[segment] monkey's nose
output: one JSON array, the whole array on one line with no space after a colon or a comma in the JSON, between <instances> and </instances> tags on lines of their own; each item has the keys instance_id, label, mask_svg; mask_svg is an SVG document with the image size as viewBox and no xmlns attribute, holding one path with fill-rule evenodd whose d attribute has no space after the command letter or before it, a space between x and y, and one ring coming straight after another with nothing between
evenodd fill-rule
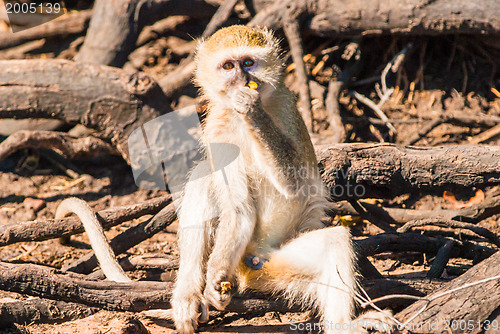
<instances>
[{"instance_id":1,"label":"monkey's nose","mask_svg":"<svg viewBox=\"0 0 500 334\"><path fill-rule=\"evenodd\" d=\"M253 81L251 77L247 71L243 70L243 75L245 83L244 84L245 86L249 86L247 85L252 81Z\"/></svg>"}]
</instances>

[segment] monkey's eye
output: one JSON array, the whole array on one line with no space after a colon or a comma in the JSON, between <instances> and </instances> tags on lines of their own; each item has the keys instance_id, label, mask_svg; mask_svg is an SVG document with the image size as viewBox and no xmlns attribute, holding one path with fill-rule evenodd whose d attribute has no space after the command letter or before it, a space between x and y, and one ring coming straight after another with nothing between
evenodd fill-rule
<instances>
[{"instance_id":1,"label":"monkey's eye","mask_svg":"<svg viewBox=\"0 0 500 334\"><path fill-rule=\"evenodd\" d=\"M226 62L222 65L222 68L225 70L230 70L234 68L234 64L232 62L228 61Z\"/></svg>"},{"instance_id":2,"label":"monkey's eye","mask_svg":"<svg viewBox=\"0 0 500 334\"><path fill-rule=\"evenodd\" d=\"M254 65L254 61L252 59L248 58L247 58L243 60L243 67L250 67Z\"/></svg>"}]
</instances>

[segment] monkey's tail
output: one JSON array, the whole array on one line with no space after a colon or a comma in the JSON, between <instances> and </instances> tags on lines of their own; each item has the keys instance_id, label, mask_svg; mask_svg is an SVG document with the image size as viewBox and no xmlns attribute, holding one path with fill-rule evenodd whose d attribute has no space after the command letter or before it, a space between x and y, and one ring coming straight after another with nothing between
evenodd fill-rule
<instances>
[{"instance_id":1,"label":"monkey's tail","mask_svg":"<svg viewBox=\"0 0 500 334\"><path fill-rule=\"evenodd\" d=\"M118 282L127 282L131 281L118 263L114 253L107 240L102 227L95 213L87 203L80 199L72 197L62 201L58 207L55 215L56 219L64 218L65 217L72 213L76 214L81 221L88 236L91 245L102 270L107 279Z\"/></svg>"}]
</instances>

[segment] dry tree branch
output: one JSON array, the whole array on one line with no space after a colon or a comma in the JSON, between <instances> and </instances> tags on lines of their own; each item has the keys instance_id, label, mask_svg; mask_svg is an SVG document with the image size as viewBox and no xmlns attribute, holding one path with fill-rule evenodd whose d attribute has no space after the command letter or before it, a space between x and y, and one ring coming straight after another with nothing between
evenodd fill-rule
<instances>
[{"instance_id":1,"label":"dry tree branch","mask_svg":"<svg viewBox=\"0 0 500 334\"><path fill-rule=\"evenodd\" d=\"M419 301L415 303L396 315L399 320L405 324L412 323L419 323L424 324L436 321L438 324L437 332L442 333L446 333L444 320L460 319L466 323L470 320L477 324L479 320L482 323L495 313L498 308L498 304L500 288L500 280L499 269L500 251L489 258L471 268L464 274L453 280L442 289L438 290ZM480 332L482 326L477 326L470 332L475 333ZM422 328L415 333L429 333L428 328ZM458 305L466 305L466 307L455 307Z\"/></svg>"},{"instance_id":2,"label":"dry tree branch","mask_svg":"<svg viewBox=\"0 0 500 334\"><path fill-rule=\"evenodd\" d=\"M500 239L491 231L485 228L478 226L474 224L462 222L451 220L445 220L437 218L430 218L428 219L414 220L408 222L397 230L398 233L404 233L410 230L415 227L420 227L428 225L432 225L436 226L445 227L467 229L487 239L500 248Z\"/></svg>"},{"instance_id":3,"label":"dry tree branch","mask_svg":"<svg viewBox=\"0 0 500 334\"><path fill-rule=\"evenodd\" d=\"M432 219L437 219L461 221L471 223L476 223L493 215L500 213L500 191L494 191L485 198L485 199L479 203L458 209L436 210L421 210L398 208L388 208L361 201L363 206L370 214L382 219L391 224L403 224L413 220ZM330 215L357 215L358 213L350 203L345 201L330 202Z\"/></svg>"},{"instance_id":4,"label":"dry tree branch","mask_svg":"<svg viewBox=\"0 0 500 334\"><path fill-rule=\"evenodd\" d=\"M0 50L9 48L35 40L46 38L60 38L64 36L81 34L87 29L88 23L92 15L91 9L78 12L65 14L61 17L38 26L15 33L8 31L4 32L0 32Z\"/></svg>"},{"instance_id":5,"label":"dry tree branch","mask_svg":"<svg viewBox=\"0 0 500 334\"><path fill-rule=\"evenodd\" d=\"M311 97L307 72L303 59L304 55L300 33L300 26L297 18L290 13L284 21L283 28L290 46L290 50L295 65L295 71L299 87L299 94L301 110L301 114L304 120L305 125L309 132L313 132L313 121L311 103ZM288 9L287 12L291 12Z\"/></svg>"},{"instance_id":6,"label":"dry tree branch","mask_svg":"<svg viewBox=\"0 0 500 334\"><path fill-rule=\"evenodd\" d=\"M460 241L443 237L437 237L429 236L418 233L407 233L402 234L398 233L383 233L371 236L361 240L355 240L355 250L362 256L371 256L386 252L406 252L437 253L442 246L449 240L457 242L452 252L451 256L475 260L478 258L485 258L496 252L496 249L478 246L476 244L466 241Z\"/></svg>"},{"instance_id":7,"label":"dry tree branch","mask_svg":"<svg viewBox=\"0 0 500 334\"><path fill-rule=\"evenodd\" d=\"M100 139L90 136L83 138L76 138L62 132L48 131L38 131L22 130L12 134L6 139L0 143L0 160L4 159L15 152L22 149L29 148L39 149L48 147L59 152L64 156L69 158L73 158L97 156L109 154L119 154L111 145Z\"/></svg>"}]
</instances>

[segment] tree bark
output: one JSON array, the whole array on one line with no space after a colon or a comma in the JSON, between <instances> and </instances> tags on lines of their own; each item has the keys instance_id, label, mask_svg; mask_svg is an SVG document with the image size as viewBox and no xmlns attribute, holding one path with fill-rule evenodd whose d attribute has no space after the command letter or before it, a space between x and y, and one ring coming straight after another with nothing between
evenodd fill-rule
<instances>
[{"instance_id":1,"label":"tree bark","mask_svg":"<svg viewBox=\"0 0 500 334\"><path fill-rule=\"evenodd\" d=\"M23 324L35 322L36 323L58 323L83 318L91 315L99 311L99 308L85 306L85 305L68 302L50 300L38 298L31 298L27 300L13 300L8 302L0 301L0 327L7 326L13 323Z\"/></svg>"},{"instance_id":2,"label":"tree bark","mask_svg":"<svg viewBox=\"0 0 500 334\"><path fill-rule=\"evenodd\" d=\"M317 15L311 20L310 27L312 31L324 36L334 36L343 35L347 32L351 34L362 35L387 33L418 34L469 33L483 34L487 33L496 34L500 33L500 3L495 0L486 0L478 2L463 0L438 0L434 1L418 0L401 1L395 0L385 0L371 1L367 8L365 1L355 1L343 2L331 0L318 2Z\"/></svg>"},{"instance_id":3,"label":"tree bark","mask_svg":"<svg viewBox=\"0 0 500 334\"><path fill-rule=\"evenodd\" d=\"M76 158L96 156L100 156L108 154L118 154L118 151L108 143L98 138L91 136L80 138L73 137L64 132L37 130L20 130L13 133L6 139L0 143L0 160L3 160L15 152L27 148L34 148L36 149L49 147L57 151L67 158Z\"/></svg>"},{"instance_id":4,"label":"tree bark","mask_svg":"<svg viewBox=\"0 0 500 334\"><path fill-rule=\"evenodd\" d=\"M129 54L132 50L142 27L140 25L138 18L138 11L141 9L137 7L141 0L96 0L93 9L93 16L84 42L79 52L75 57L75 61L100 65L104 65L120 67L125 63Z\"/></svg>"},{"instance_id":5,"label":"tree bark","mask_svg":"<svg viewBox=\"0 0 500 334\"><path fill-rule=\"evenodd\" d=\"M135 281L128 283L119 283L107 281L101 281L87 280L84 275L73 274L63 274L57 270L39 265L23 264L17 265L0 262L0 289L40 297L79 303L104 308L109 310L130 311L139 311L152 308L166 308L170 305L169 301L173 283Z\"/></svg>"}]
</instances>

